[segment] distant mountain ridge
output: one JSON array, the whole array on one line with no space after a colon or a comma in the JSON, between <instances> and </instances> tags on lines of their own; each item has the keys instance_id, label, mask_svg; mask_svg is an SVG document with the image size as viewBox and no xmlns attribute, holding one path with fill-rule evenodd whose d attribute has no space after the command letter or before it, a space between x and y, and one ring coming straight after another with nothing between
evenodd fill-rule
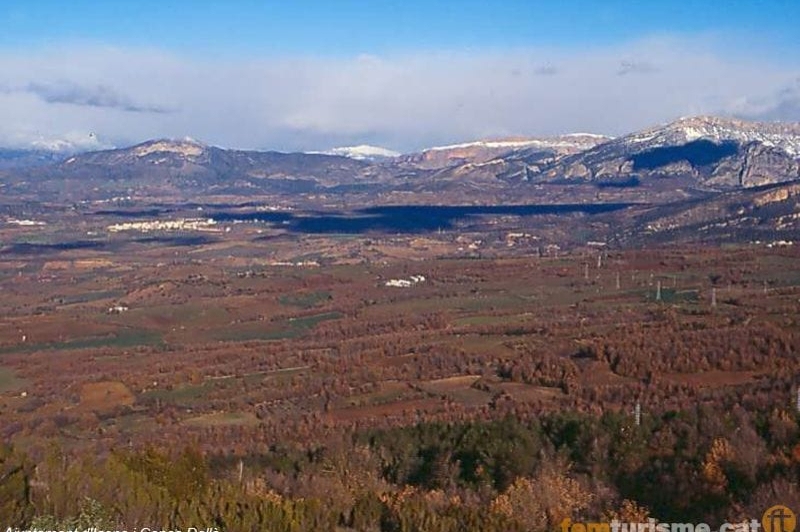
<instances>
[{"instance_id":1,"label":"distant mountain ridge","mask_svg":"<svg viewBox=\"0 0 800 532\"><path fill-rule=\"evenodd\" d=\"M648 142L654 142L664 144L673 144L681 141L688 142L700 139L710 140L718 143L724 141L735 141L744 143L757 142L770 146L780 148L794 156L800 156L800 124L796 123L776 122L760 122L746 121L733 118L724 118L709 116L698 116L681 118L668 124L651 128L629 135L630 139L637 143Z\"/></svg>"},{"instance_id":2,"label":"distant mountain ridge","mask_svg":"<svg viewBox=\"0 0 800 532\"><path fill-rule=\"evenodd\" d=\"M356 182L360 179L373 179L377 169L365 162L334 155L233 150L210 146L192 139L157 139L126 148L82 153L48 166L8 170L5 179L12 186L22 187L30 193L37 191L45 197L65 195L75 200L96 199L108 196L166 196L195 197L207 194L248 195L263 193L298 193L307 192L319 187L331 187Z\"/></svg>"},{"instance_id":3,"label":"distant mountain ridge","mask_svg":"<svg viewBox=\"0 0 800 532\"><path fill-rule=\"evenodd\" d=\"M693 190L701 193L755 187L800 180L800 124L751 122L718 117L691 117L614 138L591 134L573 134L551 137L490 139L436 147L412 154L399 155L384 148L364 145L336 149L334 153L291 153L226 149L205 144L191 138L150 140L127 148L80 153L67 158L46 152L0 152L0 182L8 193L23 189L30 197L67 190L74 199L107 195L161 195L176 194L181 196L328 193L384 194L389 193L441 195L444 202L455 190L463 200L492 201L499 197L515 198L533 186L551 184L588 186L603 189L629 189L625 199L637 200L637 190L659 188L661 200L684 197Z\"/></svg>"},{"instance_id":4,"label":"distant mountain ridge","mask_svg":"<svg viewBox=\"0 0 800 532\"><path fill-rule=\"evenodd\" d=\"M381 149L359 146L340 151L341 155L224 149L191 139L156 139L125 148L75 154L64 160L50 154L0 152L0 162L28 159L29 166L0 168L0 205L17 219L29 205L67 205L80 211L112 203L142 206L154 204L277 205L321 213L336 207L396 205L534 205L554 208L542 210L537 226L565 241L576 241L577 233L609 244L636 245L646 242L800 242L800 124L762 123L711 117L686 118L615 138L586 134L544 138L493 139L437 147L414 154L389 157L361 158ZM577 214L565 217L556 214L560 205L578 205L596 208L618 206L610 211L585 218ZM503 223L516 224L511 215Z\"/></svg>"},{"instance_id":5,"label":"distant mountain ridge","mask_svg":"<svg viewBox=\"0 0 800 532\"><path fill-rule=\"evenodd\" d=\"M100 141L95 135L91 133L85 136L73 134L63 138L39 138L27 143L14 142L12 146L0 147L0 170L15 168L21 168L39 166L56 163L76 154L111 148L105 143Z\"/></svg>"},{"instance_id":6,"label":"distant mountain ridge","mask_svg":"<svg viewBox=\"0 0 800 532\"><path fill-rule=\"evenodd\" d=\"M577 133L551 137L536 137L522 138L518 137L482 140L428 148L417 153L407 154L400 157L399 161L408 165L428 169L440 169L459 164L480 164L511 153L532 152L543 154L555 157L578 152L588 149L602 142L610 140L608 136L583 133Z\"/></svg>"},{"instance_id":7,"label":"distant mountain ridge","mask_svg":"<svg viewBox=\"0 0 800 532\"><path fill-rule=\"evenodd\" d=\"M48 150L28 149L20 149L0 148L0 170L40 166L56 163L64 159L66 155Z\"/></svg>"},{"instance_id":8,"label":"distant mountain ridge","mask_svg":"<svg viewBox=\"0 0 800 532\"><path fill-rule=\"evenodd\" d=\"M535 168L541 180L548 181L564 179L616 182L622 183L634 179L682 175L694 177L702 186L721 189L736 187L750 187L800 179L800 124L747 122L741 120L711 117L693 117L680 119L670 123L620 137L598 145L586 151L565 157L545 168Z\"/></svg>"}]
</instances>

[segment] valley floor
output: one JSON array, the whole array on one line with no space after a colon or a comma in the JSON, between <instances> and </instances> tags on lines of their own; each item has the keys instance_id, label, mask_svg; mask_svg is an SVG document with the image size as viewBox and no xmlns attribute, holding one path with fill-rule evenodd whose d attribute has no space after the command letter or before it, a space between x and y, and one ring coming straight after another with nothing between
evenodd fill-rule
<instances>
[{"instance_id":1,"label":"valley floor","mask_svg":"<svg viewBox=\"0 0 800 532\"><path fill-rule=\"evenodd\" d=\"M195 503L213 515L212 501L239 497L309 516L301 500L319 500L336 511L325 517L341 528L394 530L380 518L402 520L412 500L437 515L449 508L457 523L477 511L499 529L521 523L520 503L545 498L530 482L554 482L585 502L571 507L569 516L598 515L630 499L663 518L685 511L698 518L728 518L769 491L772 482L796 482L799 437L795 404L800 345L800 272L797 248L760 245L623 250L583 247L568 252L541 247L523 235L483 242L463 235L313 235L268 238L253 247L224 232L218 240L159 240L131 242L114 252L101 248L23 248L0 258L0 406L2 439L14 446L5 463L31 459L51 464L25 478L35 495L19 512L63 518L78 514L83 496L99 501L105 510L118 506L86 483L62 495L63 507L42 475L121 476L116 480L127 489L170 470L184 482L180 459L203 463ZM676 494L693 475L710 475L693 499L662 499L654 483L668 475ZM57 473L53 447L66 455L88 457L76 469ZM150 498L166 501L192 495L156 484ZM319 491L319 477L338 485L335 504ZM605 465L611 454L625 460L622 471ZM538 508L547 524L562 515ZM352 521L364 511L372 529ZM247 489L227 480L245 474ZM636 404L641 410L641 427L634 424ZM302 530L332 529L318 523Z\"/></svg>"}]
</instances>

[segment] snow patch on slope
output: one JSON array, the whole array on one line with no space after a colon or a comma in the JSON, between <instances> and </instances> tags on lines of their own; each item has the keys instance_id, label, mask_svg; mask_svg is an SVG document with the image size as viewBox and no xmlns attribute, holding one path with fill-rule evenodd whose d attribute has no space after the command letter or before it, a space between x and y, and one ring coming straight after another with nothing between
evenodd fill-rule
<instances>
[{"instance_id":1,"label":"snow patch on slope","mask_svg":"<svg viewBox=\"0 0 800 532\"><path fill-rule=\"evenodd\" d=\"M610 140L610 137L596 134L575 133L551 138L495 140L482 140L450 145L431 147L424 151L443 151L470 148L503 149L540 148L579 148L584 147L588 140L595 144L597 140Z\"/></svg>"},{"instance_id":2,"label":"snow patch on slope","mask_svg":"<svg viewBox=\"0 0 800 532\"><path fill-rule=\"evenodd\" d=\"M356 145L358 146L339 147L321 153L328 155L334 155L347 157L358 160L388 159L398 157L400 153L386 148L368 145Z\"/></svg>"},{"instance_id":3,"label":"snow patch on slope","mask_svg":"<svg viewBox=\"0 0 800 532\"><path fill-rule=\"evenodd\" d=\"M76 132L72 132L60 137L48 137L40 136L30 141L26 144L18 144L24 149L30 149L63 154L69 154L115 148L113 145L103 142L94 133Z\"/></svg>"}]
</instances>

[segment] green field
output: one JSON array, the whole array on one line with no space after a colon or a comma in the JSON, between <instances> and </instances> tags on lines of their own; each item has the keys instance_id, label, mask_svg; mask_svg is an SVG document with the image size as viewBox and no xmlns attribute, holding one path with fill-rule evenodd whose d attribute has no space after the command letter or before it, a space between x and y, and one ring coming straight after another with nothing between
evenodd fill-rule
<instances>
[{"instance_id":1,"label":"green field","mask_svg":"<svg viewBox=\"0 0 800 532\"><path fill-rule=\"evenodd\" d=\"M13 369L1 366L0 367L0 393L18 390L24 386L27 381L18 377Z\"/></svg>"},{"instance_id":2,"label":"green field","mask_svg":"<svg viewBox=\"0 0 800 532\"><path fill-rule=\"evenodd\" d=\"M274 340L301 338L317 325L322 322L341 318L342 314L338 312L327 312L308 316L287 319L278 326L266 326L261 323L250 323L229 329L214 336L215 339L223 341Z\"/></svg>"},{"instance_id":3,"label":"green field","mask_svg":"<svg viewBox=\"0 0 800 532\"><path fill-rule=\"evenodd\" d=\"M72 339L61 342L56 342L21 344L0 349L0 354L21 353L27 353L39 351L58 351L86 349L107 347L126 348L157 345L163 343L162 335L154 331L141 330L124 330L124 331L110 335Z\"/></svg>"},{"instance_id":4,"label":"green field","mask_svg":"<svg viewBox=\"0 0 800 532\"><path fill-rule=\"evenodd\" d=\"M305 309L309 309L315 307L331 300L332 298L331 293L327 291L315 291L317 292L302 293L288 294L279 298L280 303L284 305L299 307Z\"/></svg>"}]
</instances>

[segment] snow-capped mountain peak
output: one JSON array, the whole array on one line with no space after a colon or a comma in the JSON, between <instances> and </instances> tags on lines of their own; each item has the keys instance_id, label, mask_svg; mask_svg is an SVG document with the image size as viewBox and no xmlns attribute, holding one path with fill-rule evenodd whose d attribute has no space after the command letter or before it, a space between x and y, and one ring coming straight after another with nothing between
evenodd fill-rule
<instances>
[{"instance_id":1,"label":"snow-capped mountain peak","mask_svg":"<svg viewBox=\"0 0 800 532\"><path fill-rule=\"evenodd\" d=\"M46 137L40 136L30 141L24 148L39 151L68 155L83 152L113 148L113 145L107 143L101 140L93 133L69 133L61 137Z\"/></svg>"},{"instance_id":2,"label":"snow-capped mountain peak","mask_svg":"<svg viewBox=\"0 0 800 532\"><path fill-rule=\"evenodd\" d=\"M341 147L334 148L322 153L329 155L334 155L347 157L358 160L372 160L389 159L397 157L401 154L386 148L368 145L359 145L355 146Z\"/></svg>"}]
</instances>

